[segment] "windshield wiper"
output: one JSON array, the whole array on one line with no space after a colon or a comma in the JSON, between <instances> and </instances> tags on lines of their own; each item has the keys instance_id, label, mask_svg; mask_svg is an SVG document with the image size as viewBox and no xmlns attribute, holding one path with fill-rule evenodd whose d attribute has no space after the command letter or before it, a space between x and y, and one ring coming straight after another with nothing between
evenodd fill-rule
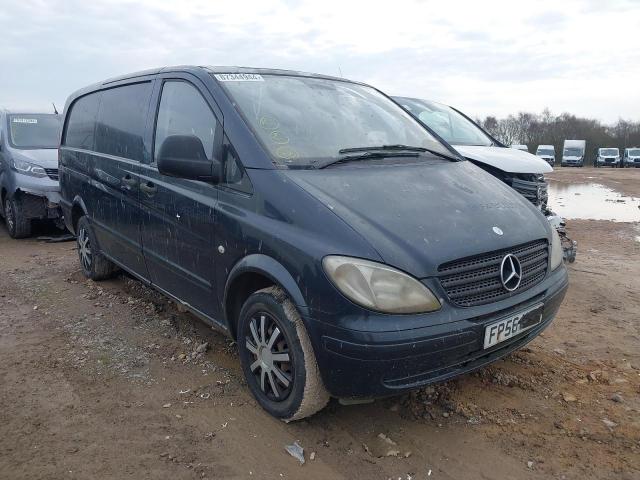
<instances>
[{"instance_id":1,"label":"windshield wiper","mask_svg":"<svg viewBox=\"0 0 640 480\"><path fill-rule=\"evenodd\" d=\"M327 161L327 162L316 167L319 169L325 168L331 165L346 163L353 161L357 161L393 157L418 157L418 152L399 152L395 153L385 152L370 152L368 151L359 155L349 155Z\"/></svg>"},{"instance_id":2,"label":"windshield wiper","mask_svg":"<svg viewBox=\"0 0 640 480\"><path fill-rule=\"evenodd\" d=\"M419 152L427 152L451 161L460 161L460 159L452 154L445 153L435 150L423 147L411 146L399 144L392 145L388 145L364 147L347 148L339 150L339 153L349 153L375 151L383 150L384 151L395 151L402 152L400 151Z\"/></svg>"},{"instance_id":3,"label":"windshield wiper","mask_svg":"<svg viewBox=\"0 0 640 480\"><path fill-rule=\"evenodd\" d=\"M425 152L430 151L423 147L410 146L399 144L395 144L393 145L389 145L373 146L363 147L345 148L338 151L342 154L347 153L363 152L377 150L394 151L406 151L421 152Z\"/></svg>"}]
</instances>

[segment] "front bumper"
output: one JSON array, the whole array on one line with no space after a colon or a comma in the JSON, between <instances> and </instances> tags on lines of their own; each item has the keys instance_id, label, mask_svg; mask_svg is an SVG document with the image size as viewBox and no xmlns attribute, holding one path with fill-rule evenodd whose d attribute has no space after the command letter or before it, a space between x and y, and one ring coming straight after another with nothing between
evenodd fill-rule
<instances>
[{"instance_id":1,"label":"front bumper","mask_svg":"<svg viewBox=\"0 0 640 480\"><path fill-rule=\"evenodd\" d=\"M619 165L619 161L617 160L597 160L597 164L600 166L611 166L616 167Z\"/></svg>"},{"instance_id":2,"label":"front bumper","mask_svg":"<svg viewBox=\"0 0 640 480\"><path fill-rule=\"evenodd\" d=\"M583 161L581 160L567 160L563 159L561 162L561 166L573 166L582 167L583 165Z\"/></svg>"},{"instance_id":3,"label":"front bumper","mask_svg":"<svg viewBox=\"0 0 640 480\"><path fill-rule=\"evenodd\" d=\"M13 174L7 177L7 183L6 187L12 194L19 191L29 195L45 198L49 204L59 205L61 199L59 181L46 177L39 178L12 172Z\"/></svg>"},{"instance_id":4,"label":"front bumper","mask_svg":"<svg viewBox=\"0 0 640 480\"><path fill-rule=\"evenodd\" d=\"M409 330L379 332L349 330L326 323L331 320L318 314L313 318L304 318L310 331L323 380L331 395L340 398L370 398L386 396L417 388L471 371L491 363L531 341L551 323L561 304L568 287L568 277L565 267L560 267L549 275L542 283L513 298L514 303L504 308L504 302L500 302L501 306L489 314L474 316L477 307L463 309L470 313L466 319L436 325L438 313L428 314L433 325ZM483 350L484 329L487 325L505 317L519 312L541 302L544 306L542 322L537 326L491 348Z\"/></svg>"},{"instance_id":5,"label":"front bumper","mask_svg":"<svg viewBox=\"0 0 640 480\"><path fill-rule=\"evenodd\" d=\"M7 177L8 183L7 188L11 193L12 196L19 193L22 198L24 213L27 218L36 219L57 219L62 217L62 211L60 207L61 199L59 181L46 177L39 178L21 174L15 172L9 177Z\"/></svg>"}]
</instances>

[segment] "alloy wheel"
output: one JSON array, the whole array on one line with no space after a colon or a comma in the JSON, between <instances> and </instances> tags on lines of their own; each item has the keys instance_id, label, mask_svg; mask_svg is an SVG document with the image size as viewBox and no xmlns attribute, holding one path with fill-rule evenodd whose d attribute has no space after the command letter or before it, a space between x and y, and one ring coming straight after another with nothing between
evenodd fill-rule
<instances>
[{"instance_id":1,"label":"alloy wheel","mask_svg":"<svg viewBox=\"0 0 640 480\"><path fill-rule=\"evenodd\" d=\"M83 265L86 271L90 271L91 267L92 259L92 254L90 242L90 238L88 232L85 228L81 228L78 235L78 249L80 258Z\"/></svg>"},{"instance_id":2,"label":"alloy wheel","mask_svg":"<svg viewBox=\"0 0 640 480\"><path fill-rule=\"evenodd\" d=\"M290 354L287 339L272 316L265 312L258 312L250 319L248 332L246 332L245 347L253 357L250 369L263 393L272 401L282 401L286 399L293 387L293 360Z\"/></svg>"}]
</instances>

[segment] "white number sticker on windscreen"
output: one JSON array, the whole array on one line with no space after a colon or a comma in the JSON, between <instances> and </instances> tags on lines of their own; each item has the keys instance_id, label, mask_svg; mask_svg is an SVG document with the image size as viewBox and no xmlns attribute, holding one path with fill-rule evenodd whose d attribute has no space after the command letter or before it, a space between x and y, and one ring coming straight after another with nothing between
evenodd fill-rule
<instances>
[{"instance_id":1,"label":"white number sticker on windscreen","mask_svg":"<svg viewBox=\"0 0 640 480\"><path fill-rule=\"evenodd\" d=\"M214 74L215 78L219 81L226 82L232 81L236 82L241 81L264 81L262 76L259 74L235 73L233 74Z\"/></svg>"},{"instance_id":2,"label":"white number sticker on windscreen","mask_svg":"<svg viewBox=\"0 0 640 480\"><path fill-rule=\"evenodd\" d=\"M12 118L12 123L32 124L37 124L38 122L38 120L34 118Z\"/></svg>"}]
</instances>

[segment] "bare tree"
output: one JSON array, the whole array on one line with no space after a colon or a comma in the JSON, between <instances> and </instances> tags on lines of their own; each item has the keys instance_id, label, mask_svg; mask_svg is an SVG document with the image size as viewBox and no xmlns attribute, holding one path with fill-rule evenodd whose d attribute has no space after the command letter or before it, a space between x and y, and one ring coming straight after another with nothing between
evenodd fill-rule
<instances>
[{"instance_id":1,"label":"bare tree","mask_svg":"<svg viewBox=\"0 0 640 480\"><path fill-rule=\"evenodd\" d=\"M516 143L526 144L531 151L535 151L538 145L545 144L554 145L556 152L561 155L564 139L584 139L587 143L587 161L594 161L596 154L596 149L600 147L616 147L622 150L629 147L640 146L640 122L636 122L620 119L616 124L607 126L597 120L585 118L580 118L568 113L553 115L548 108L538 114L523 112L500 119L490 116L479 120L479 124L502 142L508 145Z\"/></svg>"}]
</instances>

